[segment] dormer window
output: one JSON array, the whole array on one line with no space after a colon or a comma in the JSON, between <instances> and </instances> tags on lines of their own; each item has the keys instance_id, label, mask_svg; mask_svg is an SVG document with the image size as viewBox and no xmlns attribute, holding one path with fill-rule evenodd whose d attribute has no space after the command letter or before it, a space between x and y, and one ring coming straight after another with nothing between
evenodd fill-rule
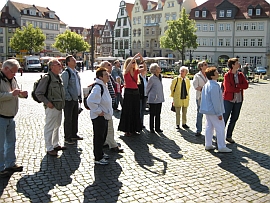
<instances>
[{"instance_id":1,"label":"dormer window","mask_svg":"<svg viewBox=\"0 0 270 203\"><path fill-rule=\"evenodd\" d=\"M5 19L5 24L8 24L8 19Z\"/></svg>"},{"instance_id":2,"label":"dormer window","mask_svg":"<svg viewBox=\"0 0 270 203\"><path fill-rule=\"evenodd\" d=\"M248 16L252 16L253 14L253 9L251 8L249 9L248 10Z\"/></svg>"},{"instance_id":3,"label":"dormer window","mask_svg":"<svg viewBox=\"0 0 270 203\"><path fill-rule=\"evenodd\" d=\"M54 18L54 13L49 13L49 17L52 18Z\"/></svg>"},{"instance_id":4,"label":"dormer window","mask_svg":"<svg viewBox=\"0 0 270 203\"><path fill-rule=\"evenodd\" d=\"M231 17L232 15L232 10L227 10L226 17Z\"/></svg>"},{"instance_id":5,"label":"dormer window","mask_svg":"<svg viewBox=\"0 0 270 203\"><path fill-rule=\"evenodd\" d=\"M161 9L162 8L162 4L160 2L158 5L158 9Z\"/></svg>"},{"instance_id":6,"label":"dormer window","mask_svg":"<svg viewBox=\"0 0 270 203\"><path fill-rule=\"evenodd\" d=\"M206 17L206 11L202 11L202 17Z\"/></svg>"},{"instance_id":7,"label":"dormer window","mask_svg":"<svg viewBox=\"0 0 270 203\"><path fill-rule=\"evenodd\" d=\"M30 10L30 15L34 15L32 16L36 15L36 11L34 10Z\"/></svg>"},{"instance_id":8,"label":"dormer window","mask_svg":"<svg viewBox=\"0 0 270 203\"><path fill-rule=\"evenodd\" d=\"M27 10L26 9L22 11L24 12L22 13L27 14Z\"/></svg>"},{"instance_id":9,"label":"dormer window","mask_svg":"<svg viewBox=\"0 0 270 203\"><path fill-rule=\"evenodd\" d=\"M256 9L256 13L257 17L259 15L261 15L261 9Z\"/></svg>"},{"instance_id":10,"label":"dormer window","mask_svg":"<svg viewBox=\"0 0 270 203\"><path fill-rule=\"evenodd\" d=\"M220 10L219 15L219 17L224 17L224 10Z\"/></svg>"},{"instance_id":11,"label":"dormer window","mask_svg":"<svg viewBox=\"0 0 270 203\"><path fill-rule=\"evenodd\" d=\"M199 17L199 11L195 11L195 17Z\"/></svg>"},{"instance_id":12,"label":"dormer window","mask_svg":"<svg viewBox=\"0 0 270 203\"><path fill-rule=\"evenodd\" d=\"M39 14L40 18L42 15L42 13L40 11Z\"/></svg>"},{"instance_id":13,"label":"dormer window","mask_svg":"<svg viewBox=\"0 0 270 203\"><path fill-rule=\"evenodd\" d=\"M15 20L12 20L12 24L15 24Z\"/></svg>"},{"instance_id":14,"label":"dormer window","mask_svg":"<svg viewBox=\"0 0 270 203\"><path fill-rule=\"evenodd\" d=\"M148 4L148 10L151 10L152 8L151 4Z\"/></svg>"}]
</instances>

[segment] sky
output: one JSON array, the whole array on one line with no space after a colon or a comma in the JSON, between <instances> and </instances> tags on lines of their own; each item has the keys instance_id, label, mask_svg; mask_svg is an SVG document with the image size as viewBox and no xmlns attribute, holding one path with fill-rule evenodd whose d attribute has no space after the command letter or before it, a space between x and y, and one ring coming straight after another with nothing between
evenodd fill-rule
<instances>
[{"instance_id":1,"label":"sky","mask_svg":"<svg viewBox=\"0 0 270 203\"><path fill-rule=\"evenodd\" d=\"M44 0L40 1L34 0L12 0L12 1L21 3L30 4L30 5L35 4L36 6L47 7L52 10L55 11L59 18L65 23L69 26L76 27L80 27L89 28L95 24L100 24L104 25L107 19L110 21L115 21L119 10L119 5L122 0L77 0L73 1L61 0ZM0 0L0 8L3 8L7 0ZM198 6L207 1L205 0L195 0ZM136 0L126 0L126 3L134 3ZM270 3L270 0L266 1Z\"/></svg>"}]
</instances>

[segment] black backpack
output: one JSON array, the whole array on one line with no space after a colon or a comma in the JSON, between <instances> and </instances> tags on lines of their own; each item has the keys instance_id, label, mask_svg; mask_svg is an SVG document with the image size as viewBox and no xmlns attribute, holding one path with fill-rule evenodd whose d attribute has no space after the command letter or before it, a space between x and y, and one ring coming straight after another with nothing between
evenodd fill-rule
<instances>
[{"instance_id":1,"label":"black backpack","mask_svg":"<svg viewBox=\"0 0 270 203\"><path fill-rule=\"evenodd\" d=\"M39 102L37 103L41 103L41 101L39 101L37 97L35 92L42 78L46 76L47 75L49 77L48 84L46 89L45 96L47 96L48 92L48 88L51 81L51 76L49 74L45 74L44 76L40 75L40 78L35 82L33 86L33 90L31 94L34 101Z\"/></svg>"},{"instance_id":2,"label":"black backpack","mask_svg":"<svg viewBox=\"0 0 270 203\"><path fill-rule=\"evenodd\" d=\"M84 106L87 110L90 110L89 106L87 104L87 99L91 92L93 88L96 84L100 86L101 88L101 97L103 94L104 90L102 85L97 83L94 83L88 86L89 87L89 91L87 95L85 95L83 100Z\"/></svg>"}]
</instances>

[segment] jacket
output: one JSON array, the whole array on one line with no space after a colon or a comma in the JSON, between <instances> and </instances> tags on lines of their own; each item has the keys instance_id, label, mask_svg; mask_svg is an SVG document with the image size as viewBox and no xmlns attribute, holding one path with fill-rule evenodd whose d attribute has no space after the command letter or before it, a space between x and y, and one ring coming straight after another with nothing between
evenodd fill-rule
<instances>
[{"instance_id":1,"label":"jacket","mask_svg":"<svg viewBox=\"0 0 270 203\"><path fill-rule=\"evenodd\" d=\"M238 75L239 84L236 85L234 79L234 74L233 74L230 69L224 76L223 87L224 85L223 99L229 101L233 100L234 96L234 93L238 93L241 92L242 97L244 100L243 94L243 90L248 88L248 83L245 77L242 72L239 72L237 73Z\"/></svg>"},{"instance_id":2,"label":"jacket","mask_svg":"<svg viewBox=\"0 0 270 203\"><path fill-rule=\"evenodd\" d=\"M36 90L36 95L39 100L44 103L44 107L47 108L47 104L50 102L52 103L57 110L61 110L64 108L65 102L65 93L63 84L62 80L60 76L56 75L50 71L49 70L49 74L51 78L51 80L49 84L48 84L49 80L49 76L45 75L41 80ZM48 85L48 94L46 95L45 95L47 88Z\"/></svg>"},{"instance_id":3,"label":"jacket","mask_svg":"<svg viewBox=\"0 0 270 203\"><path fill-rule=\"evenodd\" d=\"M103 81L97 78L96 79L96 83L101 84L103 87L104 91L102 95L101 94L101 88L99 85L95 85L92 90L90 94L87 99L87 105L89 106L90 110L90 118L93 119L97 118L100 113L104 112L104 118L107 120L111 120L112 118L113 113L112 104L112 100L111 96L107 87L103 82Z\"/></svg>"},{"instance_id":4,"label":"jacket","mask_svg":"<svg viewBox=\"0 0 270 203\"><path fill-rule=\"evenodd\" d=\"M116 78L118 75L121 79L121 84L125 83L124 82L123 74L122 73L121 68L118 68L114 66L113 67L111 74L111 75L114 79L115 81L116 79Z\"/></svg>"},{"instance_id":5,"label":"jacket","mask_svg":"<svg viewBox=\"0 0 270 203\"><path fill-rule=\"evenodd\" d=\"M69 74L66 70L62 72L61 76L62 78L65 91L65 100L69 101L73 100L74 101L79 101L77 100L81 99L81 92L82 91L78 92L76 84L76 81L75 74L77 74L78 79L80 84L80 78L76 69L75 71L76 73L74 73L74 72L71 68L67 67L67 70L68 68L70 72L70 76L69 78ZM81 84L79 85L81 86ZM79 88L81 89L81 87Z\"/></svg>"},{"instance_id":6,"label":"jacket","mask_svg":"<svg viewBox=\"0 0 270 203\"><path fill-rule=\"evenodd\" d=\"M16 79L14 78L10 81L7 79L5 75L1 72L0 73L0 115L11 117L13 117L17 114L18 110L18 96L13 96L11 92L11 91L15 89L19 89Z\"/></svg>"},{"instance_id":7,"label":"jacket","mask_svg":"<svg viewBox=\"0 0 270 203\"><path fill-rule=\"evenodd\" d=\"M202 90L201 97L200 109L199 112L203 114L214 115L221 116L225 112L224 108L224 104L222 96L222 92L219 84L214 80L209 80L204 86Z\"/></svg>"},{"instance_id":8,"label":"jacket","mask_svg":"<svg viewBox=\"0 0 270 203\"><path fill-rule=\"evenodd\" d=\"M207 76L206 78L200 70L199 72L194 75L193 82L193 86L196 91L196 100L200 100L201 96L201 91L195 89L199 86L202 87L206 84L207 80L208 82Z\"/></svg>"},{"instance_id":9,"label":"jacket","mask_svg":"<svg viewBox=\"0 0 270 203\"><path fill-rule=\"evenodd\" d=\"M140 84L138 84L139 91L140 95L140 99L143 99L145 96L145 90L146 86L145 88L143 77L139 74L140 80ZM146 78L146 81L148 81L148 77L144 77Z\"/></svg>"},{"instance_id":10,"label":"jacket","mask_svg":"<svg viewBox=\"0 0 270 203\"><path fill-rule=\"evenodd\" d=\"M181 89L182 84L182 80L183 80L180 75L173 79L170 87L171 93L171 97L173 97L173 102L175 107L188 107L189 105L189 95L190 85L190 81L186 76L185 80L187 93L188 94L186 98L187 99L180 99ZM175 87L175 92L174 90ZM177 86L176 83L177 82ZM176 87L174 86L176 85ZM177 81L178 80L178 83Z\"/></svg>"},{"instance_id":11,"label":"jacket","mask_svg":"<svg viewBox=\"0 0 270 203\"><path fill-rule=\"evenodd\" d=\"M148 98L148 103L161 103L165 101L164 98L163 87L162 82L162 78L160 74L158 78L156 75L151 75L148 81L148 82L147 86L146 91Z\"/></svg>"}]
</instances>

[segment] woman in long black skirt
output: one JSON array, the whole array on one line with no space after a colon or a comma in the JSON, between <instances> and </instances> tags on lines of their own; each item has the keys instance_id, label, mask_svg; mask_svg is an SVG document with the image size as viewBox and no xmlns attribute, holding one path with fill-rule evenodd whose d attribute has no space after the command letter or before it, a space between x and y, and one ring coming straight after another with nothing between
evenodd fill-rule
<instances>
[{"instance_id":1,"label":"woman in long black skirt","mask_svg":"<svg viewBox=\"0 0 270 203\"><path fill-rule=\"evenodd\" d=\"M126 59L123 69L125 83L125 87L123 103L122 111L120 121L118 128L119 131L121 131L125 132L125 136L130 136L133 134L139 135L138 134L137 132L140 132L142 127L141 125L140 114L140 96L138 88L138 84L140 83L139 74L140 73L147 69L146 65L141 54L139 53L132 58L130 58ZM137 63L136 60L140 62L139 63L143 64L143 68L139 68Z\"/></svg>"}]
</instances>

